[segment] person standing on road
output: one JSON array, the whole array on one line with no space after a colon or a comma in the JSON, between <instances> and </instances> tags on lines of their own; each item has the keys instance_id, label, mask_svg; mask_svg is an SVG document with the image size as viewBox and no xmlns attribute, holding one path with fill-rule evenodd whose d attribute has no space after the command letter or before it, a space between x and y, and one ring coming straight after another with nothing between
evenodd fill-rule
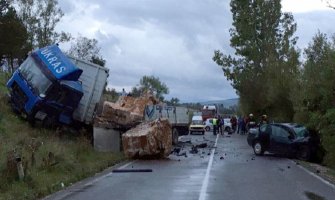
<instances>
[{"instance_id":1,"label":"person standing on road","mask_svg":"<svg viewBox=\"0 0 335 200\"><path fill-rule=\"evenodd\" d=\"M235 132L236 130L237 124L237 120L236 116L232 116L230 120L232 127L233 130L231 131Z\"/></svg>"},{"instance_id":2,"label":"person standing on road","mask_svg":"<svg viewBox=\"0 0 335 200\"><path fill-rule=\"evenodd\" d=\"M256 126L256 122L252 113L250 113L249 116L248 121L246 125L246 129L248 129L246 131L248 132L250 128L254 128Z\"/></svg>"},{"instance_id":3,"label":"person standing on road","mask_svg":"<svg viewBox=\"0 0 335 200\"><path fill-rule=\"evenodd\" d=\"M214 117L213 120L213 134L216 135L217 133L218 120L217 117Z\"/></svg>"},{"instance_id":4,"label":"person standing on road","mask_svg":"<svg viewBox=\"0 0 335 200\"><path fill-rule=\"evenodd\" d=\"M265 124L269 123L268 122L267 115L263 114L265 115L262 115L261 120L259 124L259 126Z\"/></svg>"},{"instance_id":5,"label":"person standing on road","mask_svg":"<svg viewBox=\"0 0 335 200\"><path fill-rule=\"evenodd\" d=\"M218 125L218 134L219 132L222 136L224 132L223 129L224 121L222 117L219 115L218 118L218 123L217 121Z\"/></svg>"},{"instance_id":6,"label":"person standing on road","mask_svg":"<svg viewBox=\"0 0 335 200\"><path fill-rule=\"evenodd\" d=\"M237 134L241 134L240 133L242 134L242 124L244 120L242 116L239 116L238 120L237 124L238 122Z\"/></svg>"}]
</instances>

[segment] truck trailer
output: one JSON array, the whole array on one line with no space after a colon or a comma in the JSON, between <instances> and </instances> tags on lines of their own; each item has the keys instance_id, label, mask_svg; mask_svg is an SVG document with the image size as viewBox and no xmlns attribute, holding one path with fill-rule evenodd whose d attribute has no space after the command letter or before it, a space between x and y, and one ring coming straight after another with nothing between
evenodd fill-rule
<instances>
[{"instance_id":1,"label":"truck trailer","mask_svg":"<svg viewBox=\"0 0 335 200\"><path fill-rule=\"evenodd\" d=\"M52 45L37 50L31 53L14 73L7 83L7 87L9 90L11 105L15 112L23 114L32 125L36 119L42 121L44 126L52 126L58 124L64 124L69 125L78 123L92 124L95 110L103 92L109 71L107 68L79 59L66 55L61 51L57 45Z\"/></svg>"},{"instance_id":2,"label":"truck trailer","mask_svg":"<svg viewBox=\"0 0 335 200\"><path fill-rule=\"evenodd\" d=\"M145 108L144 114L145 118L146 121L153 120L161 118L167 118L169 121L172 127L172 142L173 144L177 144L179 135L187 135L190 122L189 119L189 112L188 108L179 106L175 106L155 105L147 105Z\"/></svg>"}]
</instances>

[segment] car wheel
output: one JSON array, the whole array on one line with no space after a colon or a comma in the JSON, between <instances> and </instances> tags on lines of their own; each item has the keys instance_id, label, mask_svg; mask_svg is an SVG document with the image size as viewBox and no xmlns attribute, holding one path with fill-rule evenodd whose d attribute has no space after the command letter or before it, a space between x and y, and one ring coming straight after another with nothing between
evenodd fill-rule
<instances>
[{"instance_id":1,"label":"car wheel","mask_svg":"<svg viewBox=\"0 0 335 200\"><path fill-rule=\"evenodd\" d=\"M264 153L263 145L258 141L256 141L253 146L254 153L257 155L263 155Z\"/></svg>"},{"instance_id":2,"label":"car wheel","mask_svg":"<svg viewBox=\"0 0 335 200\"><path fill-rule=\"evenodd\" d=\"M210 131L210 127L208 126L204 129L208 132Z\"/></svg>"},{"instance_id":3,"label":"car wheel","mask_svg":"<svg viewBox=\"0 0 335 200\"><path fill-rule=\"evenodd\" d=\"M178 140L179 134L177 129L175 127L172 132L172 144L174 144L174 145L178 144Z\"/></svg>"}]
</instances>

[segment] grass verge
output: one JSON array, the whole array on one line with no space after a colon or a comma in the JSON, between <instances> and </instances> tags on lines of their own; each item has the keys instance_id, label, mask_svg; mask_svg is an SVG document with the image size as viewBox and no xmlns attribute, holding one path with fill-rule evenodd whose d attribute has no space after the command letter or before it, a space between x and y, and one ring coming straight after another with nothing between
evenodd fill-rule
<instances>
[{"instance_id":1,"label":"grass verge","mask_svg":"<svg viewBox=\"0 0 335 200\"><path fill-rule=\"evenodd\" d=\"M0 72L0 200L19 200L23 199L27 200L34 199L38 199L61 189L87 177L91 176L99 172L124 160L123 154L119 153L103 153L94 151L90 141L82 133L75 136L70 132L45 129L43 128L32 128L25 120L13 113L7 102L7 90L5 86L8 75ZM25 176L20 181L18 174L16 158L20 158Z\"/></svg>"}]
</instances>

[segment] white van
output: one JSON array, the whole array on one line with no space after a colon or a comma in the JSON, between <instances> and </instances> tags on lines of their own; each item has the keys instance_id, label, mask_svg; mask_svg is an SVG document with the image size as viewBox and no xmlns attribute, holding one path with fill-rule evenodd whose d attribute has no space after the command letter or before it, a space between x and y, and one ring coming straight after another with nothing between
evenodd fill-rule
<instances>
[{"instance_id":1,"label":"white van","mask_svg":"<svg viewBox=\"0 0 335 200\"><path fill-rule=\"evenodd\" d=\"M203 136L205 132L205 127L202 116L193 116L192 119L192 121L189 127L189 131L191 135L192 134L195 132L200 132Z\"/></svg>"}]
</instances>

